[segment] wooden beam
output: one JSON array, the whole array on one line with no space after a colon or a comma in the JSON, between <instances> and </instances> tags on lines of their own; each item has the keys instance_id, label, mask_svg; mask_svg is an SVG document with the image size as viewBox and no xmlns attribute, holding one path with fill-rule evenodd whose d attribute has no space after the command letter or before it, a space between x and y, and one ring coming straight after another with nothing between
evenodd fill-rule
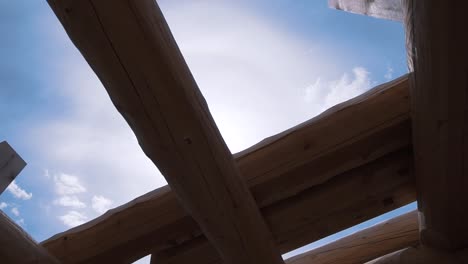
<instances>
[{"instance_id":1,"label":"wooden beam","mask_svg":"<svg viewBox=\"0 0 468 264\"><path fill-rule=\"evenodd\" d=\"M117 109L124 117L135 133L143 150L160 170L185 209L195 220L226 263L264 263L279 264L283 262L272 237L248 188L242 178L201 94L158 6L155 0L92 0L88 1L76 0L49 0L50 5L63 25L72 40L99 77Z\"/></svg>"},{"instance_id":2,"label":"wooden beam","mask_svg":"<svg viewBox=\"0 0 468 264\"><path fill-rule=\"evenodd\" d=\"M419 1L409 0L403 2L407 15L405 23L407 29L408 47L411 65L414 70L410 91L411 95L412 122L419 209L421 213L421 240L423 245L442 249L457 250L468 247L468 212L467 208L468 200L468 99L468 46L466 26L468 19L465 12L468 8L468 1Z\"/></svg>"},{"instance_id":3,"label":"wooden beam","mask_svg":"<svg viewBox=\"0 0 468 264\"><path fill-rule=\"evenodd\" d=\"M412 153L408 149L411 144L407 76L375 88L359 97L334 107L316 118L264 141L236 155L236 162L269 224L283 253L413 201L415 196L411 174ZM201 232L194 221L185 214L169 188L164 187L139 198L124 206L114 209L97 219L82 226L57 235L42 243L65 263L98 263L122 260L130 262L153 252L175 249L201 237ZM350 196L345 202L336 197ZM331 202L324 208L323 199ZM306 209L321 206L319 211ZM349 129L341 130L343 123ZM209 248L217 259L216 252ZM201 239L207 245L206 237Z\"/></svg>"},{"instance_id":4,"label":"wooden beam","mask_svg":"<svg viewBox=\"0 0 468 264\"><path fill-rule=\"evenodd\" d=\"M26 165L25 161L21 158L7 142L3 141L4 142L0 142L0 195L4 191L22 170Z\"/></svg>"},{"instance_id":5,"label":"wooden beam","mask_svg":"<svg viewBox=\"0 0 468 264\"><path fill-rule=\"evenodd\" d=\"M386 254L411 246L417 246L419 243L419 228L417 212L413 211L396 217L333 242L318 248L309 251L286 260L286 264L332 264L336 263L343 264L361 264Z\"/></svg>"},{"instance_id":6,"label":"wooden beam","mask_svg":"<svg viewBox=\"0 0 468 264\"><path fill-rule=\"evenodd\" d=\"M442 264L464 264L468 263L468 251L449 252L442 250L438 250L433 248L429 248L421 246L415 247L409 247L386 255L365 264Z\"/></svg>"},{"instance_id":7,"label":"wooden beam","mask_svg":"<svg viewBox=\"0 0 468 264\"><path fill-rule=\"evenodd\" d=\"M416 199L409 173L411 169L407 159L411 157L410 152L403 151L378 160L373 163L340 175L325 183L304 192L297 196L265 208L262 211L276 239L279 248L282 254L290 251L355 225L386 212L397 208ZM223 263L214 249L205 238L201 239L196 238L161 251L154 255L156 263L182 264L191 259L191 263L215 263Z\"/></svg>"},{"instance_id":8,"label":"wooden beam","mask_svg":"<svg viewBox=\"0 0 468 264\"><path fill-rule=\"evenodd\" d=\"M51 257L43 247L39 245L26 233L5 214L0 209L0 262L5 264L9 263L22 264L33 264L40 263L38 264L59 263L55 258Z\"/></svg>"},{"instance_id":9,"label":"wooden beam","mask_svg":"<svg viewBox=\"0 0 468 264\"><path fill-rule=\"evenodd\" d=\"M398 21L403 21L404 15L403 9L401 4L401 0L328 0L329 7L336 9L341 10L352 13L386 19Z\"/></svg>"}]
</instances>

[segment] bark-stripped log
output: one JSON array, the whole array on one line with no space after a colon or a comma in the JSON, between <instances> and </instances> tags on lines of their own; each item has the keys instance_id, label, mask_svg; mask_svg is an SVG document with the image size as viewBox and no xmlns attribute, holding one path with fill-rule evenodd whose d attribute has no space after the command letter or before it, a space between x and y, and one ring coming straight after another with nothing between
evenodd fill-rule
<instances>
[{"instance_id":1,"label":"bark-stripped log","mask_svg":"<svg viewBox=\"0 0 468 264\"><path fill-rule=\"evenodd\" d=\"M407 79L404 77L374 89L361 96L334 107L323 114L305 123L264 141L255 146L235 155L237 163L269 223L283 253L413 201L415 196L411 174L410 129ZM135 260L148 254L166 249L170 252L178 251L179 246L184 247L196 238L207 244L199 229L192 219L185 214L167 186L148 194L124 206L112 210L96 220L53 237L42 244L66 263L99 263L103 261ZM317 211L309 209L319 206ZM345 173L353 169L353 173Z\"/></svg>"},{"instance_id":2,"label":"bark-stripped log","mask_svg":"<svg viewBox=\"0 0 468 264\"><path fill-rule=\"evenodd\" d=\"M39 245L26 233L5 214L0 209L0 263L11 264L58 264L59 262L46 251L43 247Z\"/></svg>"},{"instance_id":3,"label":"bark-stripped log","mask_svg":"<svg viewBox=\"0 0 468 264\"><path fill-rule=\"evenodd\" d=\"M175 41L156 1L152 0L48 0L50 5L72 40L100 79L117 109L124 117L134 132L144 152L161 171L184 208L195 220L226 263L236 264L240 263L251 264L264 263L279 264L284 263L276 247L275 242L263 219L248 187L242 178L224 141L210 113L207 105Z\"/></svg>"},{"instance_id":4,"label":"bark-stripped log","mask_svg":"<svg viewBox=\"0 0 468 264\"><path fill-rule=\"evenodd\" d=\"M466 13L468 1L427 1L405 0L404 8L407 14L406 22L410 68L414 69L410 84L413 135L415 163L415 172L417 183L418 203L421 214L421 241L423 245L441 249L458 250L468 247L468 176L468 49L467 30L468 20Z\"/></svg>"},{"instance_id":5,"label":"bark-stripped log","mask_svg":"<svg viewBox=\"0 0 468 264\"><path fill-rule=\"evenodd\" d=\"M379 257L407 247L419 245L419 228L417 212L413 211L391 219L338 240L286 260L286 264L361 264Z\"/></svg>"}]
</instances>

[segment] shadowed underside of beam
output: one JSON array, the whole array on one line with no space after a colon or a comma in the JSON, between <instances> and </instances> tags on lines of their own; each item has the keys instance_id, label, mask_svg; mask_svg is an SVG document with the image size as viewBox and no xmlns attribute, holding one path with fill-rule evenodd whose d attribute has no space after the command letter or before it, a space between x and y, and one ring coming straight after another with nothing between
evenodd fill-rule
<instances>
[{"instance_id":1,"label":"shadowed underside of beam","mask_svg":"<svg viewBox=\"0 0 468 264\"><path fill-rule=\"evenodd\" d=\"M72 40L100 79L117 109L123 116L135 133L140 145L145 153L161 171L184 208L195 220L226 263L236 264L240 263L251 264L264 263L279 264L283 262L273 239L247 186L242 178L198 88L181 54L157 3L153 0L48 0L50 5Z\"/></svg>"},{"instance_id":2,"label":"shadowed underside of beam","mask_svg":"<svg viewBox=\"0 0 468 264\"><path fill-rule=\"evenodd\" d=\"M403 77L397 80L375 88L363 95L334 107L314 119L266 140L236 155L236 161L262 211L280 249L284 253L413 201L415 196L411 170L410 132L407 78ZM175 252L182 256L181 251L200 241L202 245L209 245L194 221L187 216L167 186L147 194L84 225L55 236L44 242L44 246L66 263L99 263L103 261L136 260L153 252L161 252L165 255ZM208 247L209 253L217 259L218 254Z\"/></svg>"},{"instance_id":3,"label":"shadowed underside of beam","mask_svg":"<svg viewBox=\"0 0 468 264\"><path fill-rule=\"evenodd\" d=\"M323 246L304 253L286 260L286 264L361 264L397 250L419 244L419 229L417 212L413 211L368 228Z\"/></svg>"},{"instance_id":4,"label":"shadowed underside of beam","mask_svg":"<svg viewBox=\"0 0 468 264\"><path fill-rule=\"evenodd\" d=\"M10 264L58 264L59 262L46 251L43 247L39 245L25 232L6 215L0 209L0 263Z\"/></svg>"}]
</instances>

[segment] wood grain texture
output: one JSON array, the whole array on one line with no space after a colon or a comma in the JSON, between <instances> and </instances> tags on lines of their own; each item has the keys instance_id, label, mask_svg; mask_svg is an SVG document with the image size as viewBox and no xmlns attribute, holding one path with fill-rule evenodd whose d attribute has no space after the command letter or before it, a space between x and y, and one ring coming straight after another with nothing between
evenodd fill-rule
<instances>
[{"instance_id":1,"label":"wood grain texture","mask_svg":"<svg viewBox=\"0 0 468 264\"><path fill-rule=\"evenodd\" d=\"M468 44L466 27L468 20L465 11L468 7L468 1L416 1L405 1L407 37L411 68L415 68L411 84L411 103L415 165L418 193L418 203L421 214L421 240L423 245L445 249L456 250L468 247L468 194L468 64Z\"/></svg>"},{"instance_id":2,"label":"wood grain texture","mask_svg":"<svg viewBox=\"0 0 468 264\"><path fill-rule=\"evenodd\" d=\"M361 96L336 106L321 115L278 135L269 138L235 156L236 161L276 238L283 253L415 200L411 171L412 152L408 149L411 143L407 76L378 87ZM65 263L100 263L104 261L135 260L153 252L164 251L173 252L203 234L193 220L185 214L168 186L150 193L87 224L55 236L42 243ZM324 205L321 199L328 199L331 203L321 214L309 208ZM346 124L347 129L342 129L342 124ZM208 244L203 236L200 240ZM363 191L356 195L356 190ZM214 258L219 258L214 251Z\"/></svg>"},{"instance_id":3,"label":"wood grain texture","mask_svg":"<svg viewBox=\"0 0 468 264\"><path fill-rule=\"evenodd\" d=\"M11 264L57 264L59 263L54 257L50 256L46 250L42 246L38 245L35 241L6 215L0 209L0 263Z\"/></svg>"},{"instance_id":4,"label":"wood grain texture","mask_svg":"<svg viewBox=\"0 0 468 264\"><path fill-rule=\"evenodd\" d=\"M195 220L226 263L240 263L251 264L264 263L279 264L283 262L272 237L247 186L242 178L201 94L158 6L155 0L48 0L50 5L72 40L100 79L117 109L123 116L135 133L140 145L145 153L161 171L184 208Z\"/></svg>"},{"instance_id":5,"label":"wood grain texture","mask_svg":"<svg viewBox=\"0 0 468 264\"><path fill-rule=\"evenodd\" d=\"M406 149L394 153L363 166L337 176L325 183L316 186L288 199L262 209L263 214L273 233L282 254L345 229L414 201L416 196L411 173L412 168L411 159L412 155L410 149ZM190 263L223 263L207 240L203 239L193 239L174 247L169 248L154 255L154 263L182 264L190 260Z\"/></svg>"},{"instance_id":6,"label":"wood grain texture","mask_svg":"<svg viewBox=\"0 0 468 264\"><path fill-rule=\"evenodd\" d=\"M0 195L4 191L24 168L26 165L26 163L15 151L6 141L2 141L4 142L0 142Z\"/></svg>"},{"instance_id":7,"label":"wood grain texture","mask_svg":"<svg viewBox=\"0 0 468 264\"><path fill-rule=\"evenodd\" d=\"M361 264L387 254L407 247L419 245L419 228L417 212L413 211L360 231L348 236L323 246L285 260L287 264Z\"/></svg>"},{"instance_id":8,"label":"wood grain texture","mask_svg":"<svg viewBox=\"0 0 468 264\"><path fill-rule=\"evenodd\" d=\"M357 14L398 21L403 21L404 15L403 9L401 4L401 0L328 0L329 6L336 9Z\"/></svg>"},{"instance_id":9,"label":"wood grain texture","mask_svg":"<svg viewBox=\"0 0 468 264\"><path fill-rule=\"evenodd\" d=\"M425 247L420 245L416 247L409 247L386 255L366 263L367 264L464 264L468 263L468 251L460 251L452 252Z\"/></svg>"}]
</instances>

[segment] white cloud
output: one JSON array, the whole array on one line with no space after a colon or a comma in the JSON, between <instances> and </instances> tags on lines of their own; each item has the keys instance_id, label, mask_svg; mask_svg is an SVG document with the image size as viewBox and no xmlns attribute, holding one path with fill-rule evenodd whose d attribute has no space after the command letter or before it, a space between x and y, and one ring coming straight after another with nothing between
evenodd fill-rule
<instances>
[{"instance_id":1,"label":"white cloud","mask_svg":"<svg viewBox=\"0 0 468 264\"><path fill-rule=\"evenodd\" d=\"M0 205L0 210L2 210L6 208L7 206L8 208L8 204L4 202L1 202Z\"/></svg>"},{"instance_id":2,"label":"white cloud","mask_svg":"<svg viewBox=\"0 0 468 264\"><path fill-rule=\"evenodd\" d=\"M75 211L70 211L65 214L66 215L59 216L59 218L63 223L65 225L69 227L74 227L80 225L84 223L88 220L88 217L85 215L79 212Z\"/></svg>"},{"instance_id":3,"label":"white cloud","mask_svg":"<svg viewBox=\"0 0 468 264\"><path fill-rule=\"evenodd\" d=\"M8 191L15 197L19 199L26 200L28 200L32 198L32 193L29 193L27 192L19 186L17 185L15 181L13 181L7 188Z\"/></svg>"},{"instance_id":4,"label":"white cloud","mask_svg":"<svg viewBox=\"0 0 468 264\"><path fill-rule=\"evenodd\" d=\"M55 190L57 194L62 195L68 195L81 193L86 192L86 188L82 185L78 177L71 175L63 173L58 174L60 175L55 175L54 179L55 185Z\"/></svg>"},{"instance_id":5,"label":"white cloud","mask_svg":"<svg viewBox=\"0 0 468 264\"><path fill-rule=\"evenodd\" d=\"M11 213L17 217L20 215L19 209L15 207L14 206L11 210Z\"/></svg>"},{"instance_id":6,"label":"white cloud","mask_svg":"<svg viewBox=\"0 0 468 264\"><path fill-rule=\"evenodd\" d=\"M330 107L359 95L371 88L372 84L369 76L369 72L363 67L357 67L353 69L353 78L350 78L348 74L344 73L339 79L325 82L319 78L311 85L305 89L305 101L313 105L316 112L320 112L330 108Z\"/></svg>"},{"instance_id":7,"label":"white cloud","mask_svg":"<svg viewBox=\"0 0 468 264\"><path fill-rule=\"evenodd\" d=\"M15 222L19 225L24 227L25 225L25 220L22 218L18 220Z\"/></svg>"},{"instance_id":8,"label":"white cloud","mask_svg":"<svg viewBox=\"0 0 468 264\"><path fill-rule=\"evenodd\" d=\"M86 206L86 204L78 199L78 197L74 196L62 196L52 202L56 205L58 205L66 207L71 207L76 209L85 208Z\"/></svg>"},{"instance_id":9,"label":"white cloud","mask_svg":"<svg viewBox=\"0 0 468 264\"><path fill-rule=\"evenodd\" d=\"M388 81L392 80L393 79L393 75L394 71L392 67L387 67L387 70L384 76L384 78Z\"/></svg>"},{"instance_id":10,"label":"white cloud","mask_svg":"<svg viewBox=\"0 0 468 264\"><path fill-rule=\"evenodd\" d=\"M113 201L109 199L102 196L93 196L92 201L92 207L97 213L102 214L108 210L109 209L110 209L113 203Z\"/></svg>"}]
</instances>

